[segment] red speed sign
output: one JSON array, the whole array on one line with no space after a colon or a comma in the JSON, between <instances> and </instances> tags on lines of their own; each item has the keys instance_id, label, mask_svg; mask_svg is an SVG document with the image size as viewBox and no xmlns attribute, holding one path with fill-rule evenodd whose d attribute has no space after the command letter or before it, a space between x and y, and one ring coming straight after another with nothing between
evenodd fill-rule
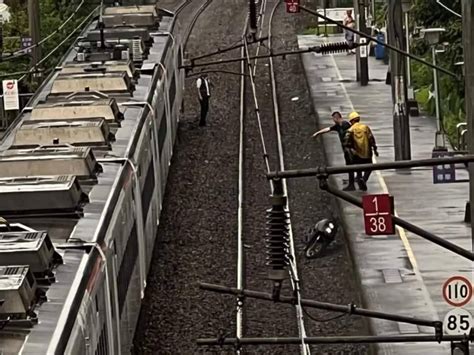
<instances>
[{"instance_id":1,"label":"red speed sign","mask_svg":"<svg viewBox=\"0 0 474 355\"><path fill-rule=\"evenodd\" d=\"M363 208L365 229L366 235L382 235L395 234L394 225L392 220L392 216L394 209L393 197L387 194L379 194L375 195L369 195L363 196Z\"/></svg>"},{"instance_id":2,"label":"red speed sign","mask_svg":"<svg viewBox=\"0 0 474 355\"><path fill-rule=\"evenodd\" d=\"M450 305L456 307L461 307L469 303L471 300L473 293L472 285L470 280L463 276L453 276L444 283L442 292L444 300Z\"/></svg>"},{"instance_id":3,"label":"red speed sign","mask_svg":"<svg viewBox=\"0 0 474 355\"><path fill-rule=\"evenodd\" d=\"M286 11L289 13L298 13L300 9L299 8L300 0L286 0Z\"/></svg>"},{"instance_id":4,"label":"red speed sign","mask_svg":"<svg viewBox=\"0 0 474 355\"><path fill-rule=\"evenodd\" d=\"M10 90L13 89L15 84L13 83L15 82L10 82L12 81L6 83L7 90L8 89Z\"/></svg>"}]
</instances>

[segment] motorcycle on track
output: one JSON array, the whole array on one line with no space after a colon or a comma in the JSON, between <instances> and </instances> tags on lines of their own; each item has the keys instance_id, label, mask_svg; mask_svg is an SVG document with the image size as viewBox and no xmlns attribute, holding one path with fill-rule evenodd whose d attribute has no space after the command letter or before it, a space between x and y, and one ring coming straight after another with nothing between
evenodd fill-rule
<instances>
[{"instance_id":1,"label":"motorcycle on track","mask_svg":"<svg viewBox=\"0 0 474 355\"><path fill-rule=\"evenodd\" d=\"M322 256L325 251L331 242L333 242L337 233L337 227L336 223L332 220L328 219L323 219L314 225L309 231L306 236L305 243L305 256L309 259L314 259Z\"/></svg>"}]
</instances>

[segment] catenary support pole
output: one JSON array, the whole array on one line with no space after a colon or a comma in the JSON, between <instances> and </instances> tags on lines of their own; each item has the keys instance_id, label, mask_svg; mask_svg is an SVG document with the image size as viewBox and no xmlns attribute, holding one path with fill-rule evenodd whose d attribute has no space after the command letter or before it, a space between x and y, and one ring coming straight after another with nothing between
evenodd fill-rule
<instances>
[{"instance_id":1,"label":"catenary support pole","mask_svg":"<svg viewBox=\"0 0 474 355\"><path fill-rule=\"evenodd\" d=\"M357 51L357 78L360 82L361 86L367 86L369 80L368 57L368 48L365 44L367 43L367 39L363 37L359 37L357 42L361 44L361 45ZM354 0L354 6L356 10L357 18L357 25L360 32L370 35L366 25L366 13L367 5L366 0Z\"/></svg>"},{"instance_id":2,"label":"catenary support pole","mask_svg":"<svg viewBox=\"0 0 474 355\"><path fill-rule=\"evenodd\" d=\"M40 17L39 0L28 0L28 11L29 29L33 44L40 42ZM35 67L41 59L41 46L35 46L32 50L31 63L31 67Z\"/></svg>"},{"instance_id":3,"label":"catenary support pole","mask_svg":"<svg viewBox=\"0 0 474 355\"><path fill-rule=\"evenodd\" d=\"M472 99L474 96L474 0L463 0L462 4L463 28L462 34L463 33L465 76L465 104L466 118L468 126L468 149L469 153L474 153L474 100ZM474 252L474 168L474 163L470 163L469 166L470 188L470 205L472 249Z\"/></svg>"},{"instance_id":4,"label":"catenary support pole","mask_svg":"<svg viewBox=\"0 0 474 355\"><path fill-rule=\"evenodd\" d=\"M395 160L411 160L411 148L409 118L406 102L407 96L407 90L405 76L405 68L406 70L405 58L396 51L390 51L391 82L392 88L393 114L394 146ZM403 26L403 17L401 0L389 0L388 5L388 40L389 44L405 51L405 46Z\"/></svg>"}]
</instances>

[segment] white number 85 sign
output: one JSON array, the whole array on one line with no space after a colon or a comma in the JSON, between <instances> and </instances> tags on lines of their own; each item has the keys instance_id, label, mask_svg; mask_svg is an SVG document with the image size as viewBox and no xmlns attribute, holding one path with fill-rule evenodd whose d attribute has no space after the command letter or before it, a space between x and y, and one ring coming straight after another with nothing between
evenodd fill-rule
<instances>
[{"instance_id":1,"label":"white number 85 sign","mask_svg":"<svg viewBox=\"0 0 474 355\"><path fill-rule=\"evenodd\" d=\"M473 326L473 319L471 314L466 310L462 308L455 308L448 312L445 317L443 323L444 333L450 335L456 335L469 334L471 329Z\"/></svg>"}]
</instances>

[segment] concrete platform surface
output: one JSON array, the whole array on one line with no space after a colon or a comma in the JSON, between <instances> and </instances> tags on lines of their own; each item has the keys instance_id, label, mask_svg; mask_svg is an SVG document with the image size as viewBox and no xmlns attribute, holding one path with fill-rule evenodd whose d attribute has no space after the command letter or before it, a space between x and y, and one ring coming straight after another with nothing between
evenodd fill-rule
<instances>
[{"instance_id":1,"label":"concrete platform surface","mask_svg":"<svg viewBox=\"0 0 474 355\"><path fill-rule=\"evenodd\" d=\"M442 320L448 311L454 308L444 301L442 295L442 285L450 276L463 275L472 280L473 266L471 262L401 228L397 228L397 235L372 237L366 235L364 231L362 210L342 201L340 204L350 246L361 282L365 308L433 320ZM387 66L369 56L369 86L361 87L356 81L356 55L339 54L324 56L312 53L302 55L302 59L315 109L319 117L319 127L331 125L330 112L339 111L346 117L354 109L361 115L362 121L370 126L375 136L380 153L379 162L394 161L391 87L385 84ZM441 184L433 185L432 168L419 168L411 170L374 172L368 183L368 193L389 193L394 196L396 213L402 218L471 251L471 227L463 222L465 203L469 196L467 183ZM431 158L437 124L433 118L421 116L410 118L412 151L412 159ZM450 345L433 343L400 343L396 344L380 344L377 348L379 354L450 354ZM432 328L380 320L370 320L371 327L375 335L418 334L433 334ZM323 138L329 165L342 165L344 161L337 135L325 134ZM310 35L298 37L300 48L312 46L328 41L341 41L341 37L324 38ZM335 180L342 189L346 175L338 175ZM472 301L465 308L474 314ZM362 192L356 190L355 195L362 196Z\"/></svg>"}]
</instances>

